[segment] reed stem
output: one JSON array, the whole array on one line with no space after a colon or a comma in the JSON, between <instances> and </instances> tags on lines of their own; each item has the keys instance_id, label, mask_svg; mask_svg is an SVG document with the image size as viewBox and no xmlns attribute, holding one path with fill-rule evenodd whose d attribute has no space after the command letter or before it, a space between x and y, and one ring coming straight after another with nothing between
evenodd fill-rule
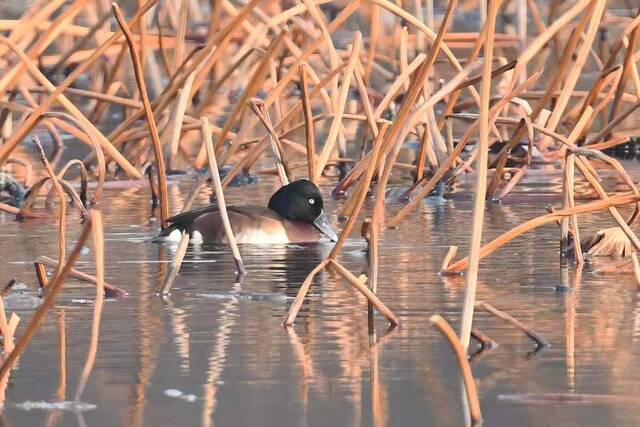
<instances>
[{"instance_id":1,"label":"reed stem","mask_svg":"<svg viewBox=\"0 0 640 427\"><path fill-rule=\"evenodd\" d=\"M484 53L483 74L481 92L479 141L477 147L479 153L475 165L476 177L472 232L470 243L469 259L460 334L460 341L465 352L468 350L473 320L482 234L484 218L486 188L487 184L488 152L490 126L489 109L495 24L497 9L497 0L489 0L486 43L483 48Z\"/></svg>"}]
</instances>

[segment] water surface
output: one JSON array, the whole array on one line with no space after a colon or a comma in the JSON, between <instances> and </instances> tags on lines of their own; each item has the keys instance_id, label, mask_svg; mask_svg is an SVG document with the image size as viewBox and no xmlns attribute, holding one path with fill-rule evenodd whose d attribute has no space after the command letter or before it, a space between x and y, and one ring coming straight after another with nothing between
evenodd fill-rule
<instances>
[{"instance_id":1,"label":"water surface","mask_svg":"<svg viewBox=\"0 0 640 427\"><path fill-rule=\"evenodd\" d=\"M66 335L67 400L72 398L88 349L93 308L85 300L93 298L93 289L71 279L11 375L3 416L4 425L303 426L456 426L465 424L458 370L450 348L428 320L432 314L442 313L457 329L464 291L464 277L441 277L438 272L449 245L459 245L461 255L467 252L473 200L467 196L471 181L466 177L454 190L453 199L443 203L426 202L398 229L382 233L379 296L403 322L400 328L388 333L385 318L376 317L374 338L368 336L366 302L334 271L319 274L292 330L287 331L280 325L304 277L331 250L331 245L241 246L248 273L242 281L236 281L232 257L226 247L190 247L169 299L163 300L156 294L175 248L148 242L159 226L152 216L147 188L107 189L101 206L105 220L107 281L128 290L129 297L105 302L98 356L82 400L97 407L82 412L24 408L24 402L53 401L59 389L59 332L63 313ZM479 390L485 425L576 425L638 425L640 418L635 402L530 403L505 400L503 395L539 393L578 393L640 397L640 356L637 343L640 332L640 301L632 275L601 276L588 267L578 274L571 262L561 263L558 254L558 228L552 224L520 237L481 263L478 298L507 311L542 334L552 345L534 354L534 344L516 329L484 313L477 313L475 325L499 343L498 347L473 359L472 366ZM36 287L32 264L37 255L57 256L57 227L55 219L17 223L8 215L0 215L0 283L16 276L34 291ZM557 201L560 181L532 175L516 193L501 204L488 204L484 241L543 212L546 204ZM367 271L366 247L357 230L342 250L341 261L356 275ZM265 204L275 184L264 177L258 185L228 189L228 203L251 199ZM173 212L178 212L191 187L191 180L184 179L169 186ZM584 216L580 222L584 234L614 224L607 215ZM345 225L335 217L343 201L328 197L326 204L337 229ZM92 254L89 250L77 263L80 269L93 272ZM76 213L70 216L70 245L80 230ZM20 335L31 313L21 312ZM205 190L196 203L207 204L209 194ZM399 203L390 204L389 213L397 211ZM569 292L555 289L563 285L572 288Z\"/></svg>"}]
</instances>

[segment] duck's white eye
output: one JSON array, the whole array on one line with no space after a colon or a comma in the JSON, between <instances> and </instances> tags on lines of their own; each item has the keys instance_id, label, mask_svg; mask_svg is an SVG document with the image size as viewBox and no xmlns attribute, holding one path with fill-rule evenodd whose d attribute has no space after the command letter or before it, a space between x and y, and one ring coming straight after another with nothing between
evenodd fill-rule
<instances>
[{"instance_id":1,"label":"duck's white eye","mask_svg":"<svg viewBox=\"0 0 640 427\"><path fill-rule=\"evenodd\" d=\"M313 205L314 203L315 205L315 199L311 198L308 200L309 203Z\"/></svg>"}]
</instances>

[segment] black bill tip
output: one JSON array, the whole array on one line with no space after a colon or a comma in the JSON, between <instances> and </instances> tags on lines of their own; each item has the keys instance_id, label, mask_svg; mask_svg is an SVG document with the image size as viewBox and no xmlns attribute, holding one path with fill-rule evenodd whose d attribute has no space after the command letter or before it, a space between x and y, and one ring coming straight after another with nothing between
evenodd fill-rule
<instances>
[{"instance_id":1,"label":"black bill tip","mask_svg":"<svg viewBox=\"0 0 640 427\"><path fill-rule=\"evenodd\" d=\"M316 228L321 232L327 236L333 241L335 242L338 240L338 236L332 227L326 214L322 211L319 216L315 219L313 223Z\"/></svg>"}]
</instances>

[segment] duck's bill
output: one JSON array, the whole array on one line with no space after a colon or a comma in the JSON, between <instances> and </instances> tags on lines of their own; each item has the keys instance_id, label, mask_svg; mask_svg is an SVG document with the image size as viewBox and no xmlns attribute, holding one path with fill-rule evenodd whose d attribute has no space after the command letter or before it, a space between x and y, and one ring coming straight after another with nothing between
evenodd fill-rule
<instances>
[{"instance_id":1,"label":"duck's bill","mask_svg":"<svg viewBox=\"0 0 640 427\"><path fill-rule=\"evenodd\" d=\"M334 242L338 240L338 236L332 227L326 215L323 210L315 220L313 224L318 230L330 238Z\"/></svg>"}]
</instances>

